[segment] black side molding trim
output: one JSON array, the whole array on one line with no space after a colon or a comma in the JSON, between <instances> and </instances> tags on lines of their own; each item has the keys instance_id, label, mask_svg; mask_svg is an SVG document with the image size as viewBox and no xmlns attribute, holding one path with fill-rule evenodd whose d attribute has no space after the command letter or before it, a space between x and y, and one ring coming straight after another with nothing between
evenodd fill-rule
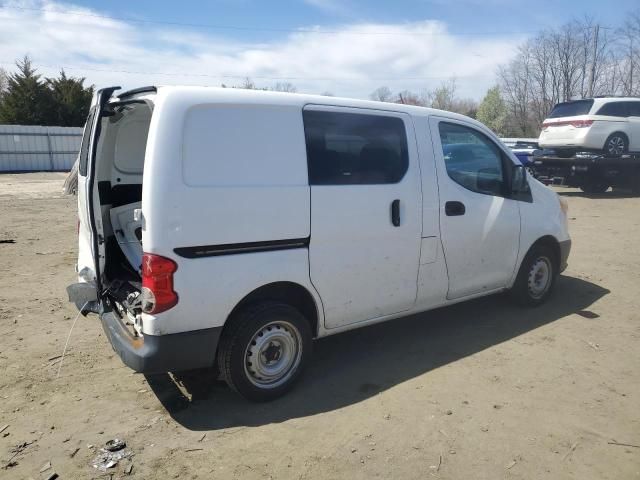
<instances>
[{"instance_id":1,"label":"black side molding trim","mask_svg":"<svg viewBox=\"0 0 640 480\"><path fill-rule=\"evenodd\" d=\"M305 238L265 241L212 245L174 248L174 253L185 258L196 258L235 254L263 252L307 247L311 238L307 237Z\"/></svg>"}]
</instances>

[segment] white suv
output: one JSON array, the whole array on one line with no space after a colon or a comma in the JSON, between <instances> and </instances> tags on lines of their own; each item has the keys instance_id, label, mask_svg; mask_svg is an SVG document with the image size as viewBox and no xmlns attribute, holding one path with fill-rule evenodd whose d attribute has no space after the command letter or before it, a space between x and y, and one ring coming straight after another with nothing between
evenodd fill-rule
<instances>
[{"instance_id":1,"label":"white suv","mask_svg":"<svg viewBox=\"0 0 640 480\"><path fill-rule=\"evenodd\" d=\"M627 98L605 97L572 101L557 104L543 123L539 141L540 147L554 149L560 156L571 156L577 151L596 151L611 155L621 155L631 151L636 152L640 151L640 98Z\"/></svg>"}]
</instances>

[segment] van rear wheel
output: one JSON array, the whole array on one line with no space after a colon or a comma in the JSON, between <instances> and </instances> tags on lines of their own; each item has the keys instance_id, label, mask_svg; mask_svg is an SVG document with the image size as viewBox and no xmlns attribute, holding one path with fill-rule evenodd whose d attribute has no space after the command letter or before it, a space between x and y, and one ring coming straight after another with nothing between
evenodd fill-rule
<instances>
[{"instance_id":1,"label":"van rear wheel","mask_svg":"<svg viewBox=\"0 0 640 480\"><path fill-rule=\"evenodd\" d=\"M266 301L242 309L230 319L223 333L218 350L218 363L222 376L230 387L249 400L258 402L272 400L281 396L291 389L300 376L311 355L312 347L312 335L309 322L298 310L288 304L272 301Z\"/></svg>"},{"instance_id":2,"label":"van rear wheel","mask_svg":"<svg viewBox=\"0 0 640 480\"><path fill-rule=\"evenodd\" d=\"M538 245L533 247L527 254L522 262L515 282L510 292L513 298L520 304L524 306L538 306L545 302L551 292L556 280L558 274L557 263L553 250L545 245Z\"/></svg>"}]
</instances>

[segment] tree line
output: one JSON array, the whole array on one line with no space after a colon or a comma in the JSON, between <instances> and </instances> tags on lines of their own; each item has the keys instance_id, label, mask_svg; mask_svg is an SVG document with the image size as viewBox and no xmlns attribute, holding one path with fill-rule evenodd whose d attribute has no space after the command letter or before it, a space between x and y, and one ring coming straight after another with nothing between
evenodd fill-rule
<instances>
[{"instance_id":1,"label":"tree line","mask_svg":"<svg viewBox=\"0 0 640 480\"><path fill-rule=\"evenodd\" d=\"M63 69L57 78L44 78L38 74L28 56L15 63L17 67L15 73L8 74L0 70L0 124L41 125L72 126L83 126L87 118L93 93L94 86L84 86L85 78L68 77Z\"/></svg>"},{"instance_id":2,"label":"tree line","mask_svg":"<svg viewBox=\"0 0 640 480\"><path fill-rule=\"evenodd\" d=\"M626 15L626 19L620 27L602 26L591 19L575 20L557 28L545 30L518 47L515 58L498 68L496 85L489 89L479 104L470 99L461 99L456 96L455 80L450 80L434 90L419 94L408 91L393 94L388 87L379 87L369 97L374 100L420 105L457 112L476 118L502 136L510 137L537 137L542 123L556 103L595 96L640 96L640 9Z\"/></svg>"}]
</instances>

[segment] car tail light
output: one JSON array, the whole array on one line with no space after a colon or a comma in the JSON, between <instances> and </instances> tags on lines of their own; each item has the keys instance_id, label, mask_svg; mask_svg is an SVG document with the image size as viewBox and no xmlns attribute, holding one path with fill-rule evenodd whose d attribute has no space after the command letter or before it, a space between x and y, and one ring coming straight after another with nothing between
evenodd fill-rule
<instances>
[{"instance_id":1,"label":"car tail light","mask_svg":"<svg viewBox=\"0 0 640 480\"><path fill-rule=\"evenodd\" d=\"M574 120L570 121L547 122L543 122L542 127L544 129L548 127L554 126L556 127L561 126L565 126L570 125L576 128L580 128L589 127L593 124L593 120Z\"/></svg>"},{"instance_id":2,"label":"car tail light","mask_svg":"<svg viewBox=\"0 0 640 480\"><path fill-rule=\"evenodd\" d=\"M178 295L173 289L173 274L177 269L176 263L170 259L155 254L144 253L142 260L142 290L141 294L142 302L142 309L144 313L156 314L167 310L178 304Z\"/></svg>"},{"instance_id":3,"label":"car tail light","mask_svg":"<svg viewBox=\"0 0 640 480\"><path fill-rule=\"evenodd\" d=\"M589 127L593 124L593 120L576 120L570 122L571 125L576 128L582 128Z\"/></svg>"}]
</instances>

